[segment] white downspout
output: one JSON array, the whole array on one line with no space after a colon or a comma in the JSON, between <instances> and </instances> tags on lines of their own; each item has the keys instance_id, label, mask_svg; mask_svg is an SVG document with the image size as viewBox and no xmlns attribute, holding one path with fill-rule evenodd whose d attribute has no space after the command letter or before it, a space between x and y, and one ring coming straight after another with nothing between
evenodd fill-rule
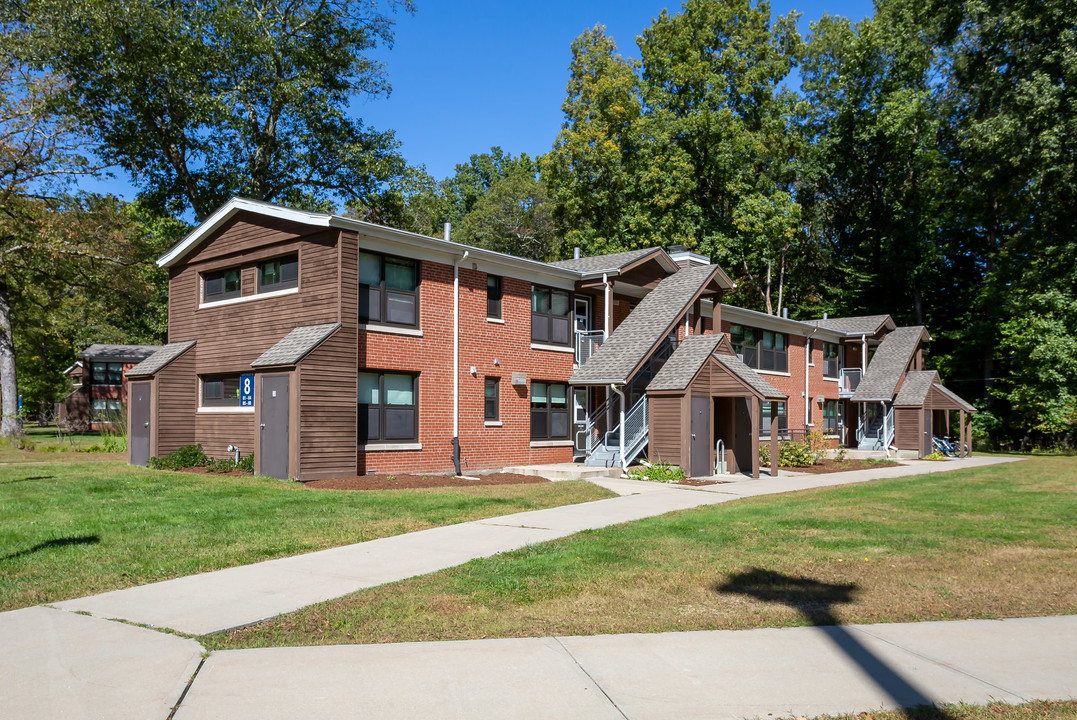
<instances>
[{"instance_id":1,"label":"white downspout","mask_svg":"<svg viewBox=\"0 0 1077 720\"><path fill-rule=\"evenodd\" d=\"M623 392L617 389L616 385L610 383L610 389L620 397L619 434L619 448L622 472L627 475L627 464L625 458L624 433L625 413L625 396Z\"/></svg>"},{"instance_id":2,"label":"white downspout","mask_svg":"<svg viewBox=\"0 0 1077 720\"><path fill-rule=\"evenodd\" d=\"M880 403L882 407L882 440L885 457L890 458L889 454L888 431L886 419L887 415L887 410L885 402L881 401Z\"/></svg>"},{"instance_id":3,"label":"white downspout","mask_svg":"<svg viewBox=\"0 0 1077 720\"><path fill-rule=\"evenodd\" d=\"M605 272L603 275L604 295L604 314L603 337L604 341L608 339L610 332L610 327L612 319L612 310L611 306L612 300L612 293L611 284L608 280L608 276Z\"/></svg>"},{"instance_id":4,"label":"white downspout","mask_svg":"<svg viewBox=\"0 0 1077 720\"><path fill-rule=\"evenodd\" d=\"M862 345L862 365L861 367L862 373L861 380L866 375L867 359L867 350L866 335L862 335L861 341Z\"/></svg>"},{"instance_id":5,"label":"white downspout","mask_svg":"<svg viewBox=\"0 0 1077 720\"><path fill-rule=\"evenodd\" d=\"M809 394L809 367L811 364L811 340L818 328L814 328L806 339L806 350L804 380L804 392L805 404L804 413L805 427L809 426L809 404L812 400Z\"/></svg>"},{"instance_id":6,"label":"white downspout","mask_svg":"<svg viewBox=\"0 0 1077 720\"><path fill-rule=\"evenodd\" d=\"M461 472L459 454L459 264L469 256L469 251L465 250L462 255L453 262L454 275L453 286L453 437L454 463L457 474ZM445 223L444 230L444 238L446 242L450 242L451 232L451 223Z\"/></svg>"}]
</instances>

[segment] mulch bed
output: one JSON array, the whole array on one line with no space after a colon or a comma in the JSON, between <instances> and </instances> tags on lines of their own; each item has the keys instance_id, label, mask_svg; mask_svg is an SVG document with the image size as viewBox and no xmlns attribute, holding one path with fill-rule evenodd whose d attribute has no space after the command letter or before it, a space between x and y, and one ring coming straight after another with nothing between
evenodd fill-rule
<instances>
[{"instance_id":1,"label":"mulch bed","mask_svg":"<svg viewBox=\"0 0 1077 720\"><path fill-rule=\"evenodd\" d=\"M479 486L544 483L551 481L543 477L510 473L490 473L467 478L448 475L379 474L326 479L304 482L305 487L317 490L373 490Z\"/></svg>"},{"instance_id":2,"label":"mulch bed","mask_svg":"<svg viewBox=\"0 0 1077 720\"><path fill-rule=\"evenodd\" d=\"M783 468L792 472L800 472L812 474L821 474L896 466L897 462L870 461L859 459L847 459L840 462L832 459L828 459L811 466L803 466Z\"/></svg>"},{"instance_id":3,"label":"mulch bed","mask_svg":"<svg viewBox=\"0 0 1077 720\"><path fill-rule=\"evenodd\" d=\"M189 468L183 468L175 470L177 472L183 472L187 473L208 475L209 474L221 476L243 476L250 477L251 475L250 471L239 470L233 470L225 473L217 472L210 472L206 467L191 467Z\"/></svg>"}]
</instances>

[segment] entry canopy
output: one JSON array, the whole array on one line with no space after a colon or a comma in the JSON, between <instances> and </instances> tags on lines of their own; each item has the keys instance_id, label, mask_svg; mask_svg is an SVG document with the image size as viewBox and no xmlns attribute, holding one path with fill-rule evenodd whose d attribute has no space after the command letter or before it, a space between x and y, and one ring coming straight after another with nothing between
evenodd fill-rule
<instances>
[{"instance_id":1,"label":"entry canopy","mask_svg":"<svg viewBox=\"0 0 1077 720\"><path fill-rule=\"evenodd\" d=\"M296 327L254 361L251 366L257 368L287 366L295 365L337 330L341 326L341 322L317 325Z\"/></svg>"},{"instance_id":2,"label":"entry canopy","mask_svg":"<svg viewBox=\"0 0 1077 720\"><path fill-rule=\"evenodd\" d=\"M154 375L196 344L194 340L167 344L161 347L153 354L126 372L127 378L144 377L150 377Z\"/></svg>"},{"instance_id":3,"label":"entry canopy","mask_svg":"<svg viewBox=\"0 0 1077 720\"><path fill-rule=\"evenodd\" d=\"M755 395L766 401L783 401L787 398L754 370L745 364L734 355L724 351L723 334L687 336L647 386L648 393L685 391L710 359L745 388L746 394Z\"/></svg>"}]
</instances>

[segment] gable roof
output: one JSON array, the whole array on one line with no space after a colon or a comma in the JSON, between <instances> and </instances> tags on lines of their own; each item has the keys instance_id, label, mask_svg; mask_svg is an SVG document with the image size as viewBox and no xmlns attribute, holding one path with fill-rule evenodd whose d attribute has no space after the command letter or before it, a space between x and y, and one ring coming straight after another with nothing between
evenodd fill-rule
<instances>
[{"instance_id":1,"label":"gable roof","mask_svg":"<svg viewBox=\"0 0 1077 720\"><path fill-rule=\"evenodd\" d=\"M570 379L570 383L580 385L609 384L626 384L657 345L666 337L687 309L722 272L717 264L683 269L663 279L638 305Z\"/></svg>"},{"instance_id":2,"label":"gable roof","mask_svg":"<svg viewBox=\"0 0 1077 720\"><path fill-rule=\"evenodd\" d=\"M922 406L925 402L933 384L938 381L938 373L934 371L918 371L914 370L906 373L904 381L894 399L894 406Z\"/></svg>"},{"instance_id":3,"label":"gable roof","mask_svg":"<svg viewBox=\"0 0 1077 720\"><path fill-rule=\"evenodd\" d=\"M127 378L136 377L151 376L155 374L196 344L194 340L185 342L171 343L160 347L157 351L137 365L126 372Z\"/></svg>"},{"instance_id":4,"label":"gable roof","mask_svg":"<svg viewBox=\"0 0 1077 720\"><path fill-rule=\"evenodd\" d=\"M977 408L963 399L955 393L944 386L941 383L937 382L932 387L954 402L960 408L967 412L974 413L978 412Z\"/></svg>"},{"instance_id":5,"label":"gable roof","mask_svg":"<svg viewBox=\"0 0 1077 720\"><path fill-rule=\"evenodd\" d=\"M674 272L679 268L662 248L645 248L643 249L559 261L548 263L553 266L575 271L584 274L600 274L604 273L617 274L629 266L649 258L659 262L670 272Z\"/></svg>"},{"instance_id":6,"label":"gable roof","mask_svg":"<svg viewBox=\"0 0 1077 720\"><path fill-rule=\"evenodd\" d=\"M784 400L788 397L779 391L753 369L745 364L736 355L714 354L714 358L723 365L765 400L772 400L779 401Z\"/></svg>"},{"instance_id":7,"label":"gable roof","mask_svg":"<svg viewBox=\"0 0 1077 720\"><path fill-rule=\"evenodd\" d=\"M876 350L859 385L851 398L855 402L870 402L891 401L908 365L921 341L931 339L923 326L899 327L885 336Z\"/></svg>"},{"instance_id":8,"label":"gable roof","mask_svg":"<svg viewBox=\"0 0 1077 720\"><path fill-rule=\"evenodd\" d=\"M806 320L805 323L851 335L873 335L885 327L894 330L896 326L890 315L882 315L858 316Z\"/></svg>"},{"instance_id":9,"label":"gable roof","mask_svg":"<svg viewBox=\"0 0 1077 720\"><path fill-rule=\"evenodd\" d=\"M341 323L334 323L296 327L251 363L252 368L265 367L295 365L340 327Z\"/></svg>"},{"instance_id":10,"label":"gable roof","mask_svg":"<svg viewBox=\"0 0 1077 720\"><path fill-rule=\"evenodd\" d=\"M87 360L105 360L139 362L151 356L163 346L157 345L128 345L94 344L77 354L77 358Z\"/></svg>"},{"instance_id":11,"label":"gable roof","mask_svg":"<svg viewBox=\"0 0 1077 720\"><path fill-rule=\"evenodd\" d=\"M724 335L718 334L689 336L684 339L647 386L647 391L670 390L681 390L687 387L696 376L706 360L716 349Z\"/></svg>"}]
</instances>

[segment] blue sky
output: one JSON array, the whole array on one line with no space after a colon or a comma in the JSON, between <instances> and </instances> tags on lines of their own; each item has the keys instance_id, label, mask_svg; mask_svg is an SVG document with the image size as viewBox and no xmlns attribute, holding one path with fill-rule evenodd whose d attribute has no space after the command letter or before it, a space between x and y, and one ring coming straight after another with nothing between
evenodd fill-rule
<instances>
[{"instance_id":1,"label":"blue sky","mask_svg":"<svg viewBox=\"0 0 1077 720\"><path fill-rule=\"evenodd\" d=\"M532 3L497 0L417 0L416 14L398 16L394 49L380 53L393 88L391 96L357 100L352 107L368 126L395 131L408 164L423 165L437 180L453 173L455 165L496 145L513 154L539 155L549 150L560 128L572 39L595 24L604 24L624 56L639 57L635 39L666 6L675 13L681 4L666 4L659 0L548 0ZM773 0L771 9L776 17L795 9L801 13L801 32L807 34L809 23L827 13L859 20L873 13L872 0ZM99 188L132 199L135 193L121 176Z\"/></svg>"}]
</instances>

